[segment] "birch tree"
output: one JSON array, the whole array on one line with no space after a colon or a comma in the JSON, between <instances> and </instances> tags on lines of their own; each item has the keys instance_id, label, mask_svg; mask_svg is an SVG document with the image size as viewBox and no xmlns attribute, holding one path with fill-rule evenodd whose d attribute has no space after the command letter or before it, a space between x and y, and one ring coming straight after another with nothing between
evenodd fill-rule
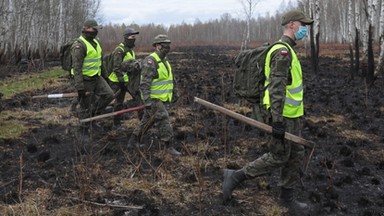
<instances>
[{"instance_id":1,"label":"birch tree","mask_svg":"<svg viewBox=\"0 0 384 216\"><path fill-rule=\"evenodd\" d=\"M348 27L348 38L349 42L350 60L350 70L351 78L353 81L355 72L354 71L354 51L353 46L354 42L353 37L353 29L354 25L353 24L354 20L353 11L353 1L349 1L348 6Z\"/></svg>"},{"instance_id":2,"label":"birch tree","mask_svg":"<svg viewBox=\"0 0 384 216\"><path fill-rule=\"evenodd\" d=\"M246 23L245 38L244 37L241 46L241 50L246 50L250 41L251 23L252 17L255 11L255 9L256 5L262 0L240 0L243 7L246 19Z\"/></svg>"},{"instance_id":3,"label":"birch tree","mask_svg":"<svg viewBox=\"0 0 384 216\"><path fill-rule=\"evenodd\" d=\"M379 30L380 38L379 36L380 51L378 63L374 73L374 78L375 80L381 71L382 74L384 67L384 1L382 0L381 3L380 17L379 24Z\"/></svg>"},{"instance_id":4,"label":"birch tree","mask_svg":"<svg viewBox=\"0 0 384 216\"><path fill-rule=\"evenodd\" d=\"M320 33L320 4L319 0L311 0L310 5L311 16L314 20L314 22L311 26L310 36L311 52L312 65L316 74L319 70L319 55L320 45L319 41Z\"/></svg>"},{"instance_id":5,"label":"birch tree","mask_svg":"<svg viewBox=\"0 0 384 216\"><path fill-rule=\"evenodd\" d=\"M361 3L362 2L358 1L356 2L355 3L355 10L354 15L355 13L355 41L354 45L355 49L355 70L353 70L357 73L360 69L360 37L361 27L360 22L361 24L360 10L361 6L360 8Z\"/></svg>"}]
</instances>

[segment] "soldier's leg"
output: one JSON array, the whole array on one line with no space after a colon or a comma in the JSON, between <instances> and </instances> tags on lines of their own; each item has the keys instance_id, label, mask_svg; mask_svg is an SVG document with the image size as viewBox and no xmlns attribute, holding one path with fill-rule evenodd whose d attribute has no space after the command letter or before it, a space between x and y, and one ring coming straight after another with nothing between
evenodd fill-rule
<instances>
[{"instance_id":1,"label":"soldier's leg","mask_svg":"<svg viewBox=\"0 0 384 216\"><path fill-rule=\"evenodd\" d=\"M140 74L137 74L129 76L129 81L127 85L128 91L132 98L128 103L127 102L128 107L134 107L142 105L142 102L139 88L140 80ZM138 110L139 119L141 119L144 113L144 111L142 110Z\"/></svg>"},{"instance_id":2,"label":"soldier's leg","mask_svg":"<svg viewBox=\"0 0 384 216\"><path fill-rule=\"evenodd\" d=\"M237 170L233 170L225 169L224 172L223 195L223 202L224 204L232 197L232 192L240 183L246 179L251 179L263 175L267 174L280 167L288 160L290 152L290 148L281 141L273 138L272 137L268 144L269 144L270 152L266 153L260 157L253 161L247 164L241 169Z\"/></svg>"},{"instance_id":3,"label":"soldier's leg","mask_svg":"<svg viewBox=\"0 0 384 216\"><path fill-rule=\"evenodd\" d=\"M169 115L164 103L160 102L157 103L158 110L155 121L156 126L157 130L158 128L160 140L161 142L168 151L170 154L177 156L182 154L174 148L174 135L172 125L171 126Z\"/></svg>"},{"instance_id":4,"label":"soldier's leg","mask_svg":"<svg viewBox=\"0 0 384 216\"><path fill-rule=\"evenodd\" d=\"M95 108L97 112L102 112L113 99L113 91L106 81L103 77L100 76L96 78L95 96L96 95L99 97L96 103L96 107Z\"/></svg>"},{"instance_id":5,"label":"soldier's leg","mask_svg":"<svg viewBox=\"0 0 384 216\"><path fill-rule=\"evenodd\" d=\"M303 160L305 155L305 151L304 146L295 144L293 142L286 140L286 142L290 144L291 148L291 152L289 160L282 166L281 173L281 179L280 186L287 188L292 188L295 186L298 181L300 177L301 168ZM301 124L300 119L296 118L298 119L290 119L286 121L286 131L292 134L299 136L301 136Z\"/></svg>"},{"instance_id":6,"label":"soldier's leg","mask_svg":"<svg viewBox=\"0 0 384 216\"><path fill-rule=\"evenodd\" d=\"M123 108L123 104L125 97L126 93L126 89L122 89L115 83L111 82L110 84L111 88L114 92L116 95L116 92L120 90L120 92L116 97L113 105L114 107L113 111L115 112L118 111L122 110L124 107ZM122 116L120 115L115 115L114 118L114 126L120 126L121 124Z\"/></svg>"},{"instance_id":7,"label":"soldier's leg","mask_svg":"<svg viewBox=\"0 0 384 216\"><path fill-rule=\"evenodd\" d=\"M155 105L151 105L153 106L147 107L144 109L144 113L139 124L134 130L128 142L128 146L129 150L131 148L138 147L140 144L142 137L145 133L154 123L155 116L157 109Z\"/></svg>"},{"instance_id":8,"label":"soldier's leg","mask_svg":"<svg viewBox=\"0 0 384 216\"><path fill-rule=\"evenodd\" d=\"M86 95L82 98L79 101L80 106L78 110L78 118L81 119L88 118L92 116L92 109L94 101L94 96L93 92L94 88L94 83L92 80L88 80L84 79L84 89L88 94Z\"/></svg>"},{"instance_id":9,"label":"soldier's leg","mask_svg":"<svg viewBox=\"0 0 384 216\"><path fill-rule=\"evenodd\" d=\"M280 181L281 191L280 197L284 205L290 208L290 213L295 215L297 211L303 214L303 210L309 210L309 205L303 202L298 201L295 195L295 188L300 178L302 164L304 157L305 151L303 146L295 144L289 141L285 141L290 143L291 147L291 152L289 160L284 165L281 169L281 177ZM290 119L286 121L287 125L286 130L288 132L301 137L301 122L299 118L295 119Z\"/></svg>"}]
</instances>

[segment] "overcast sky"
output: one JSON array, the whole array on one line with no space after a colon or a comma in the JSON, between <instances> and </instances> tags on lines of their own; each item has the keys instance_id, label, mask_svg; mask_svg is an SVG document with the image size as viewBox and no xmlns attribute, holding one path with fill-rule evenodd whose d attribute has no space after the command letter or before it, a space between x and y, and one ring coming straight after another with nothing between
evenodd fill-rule
<instances>
[{"instance_id":1,"label":"overcast sky","mask_svg":"<svg viewBox=\"0 0 384 216\"><path fill-rule=\"evenodd\" d=\"M172 24L179 24L183 22L188 23L194 23L198 19L203 22L215 19L219 19L225 13L231 14L232 18L237 18L244 19L244 10L240 1L242 0L102 0L101 10L101 14L103 18L103 23L106 24L110 23L117 24L130 24L135 23L140 25L152 23L168 26ZM283 2L288 3L290 0L260 0L255 11L254 17L257 17L259 14L263 16L268 12L274 14L279 8ZM296 2L296 0L291 0L292 2Z\"/></svg>"}]
</instances>

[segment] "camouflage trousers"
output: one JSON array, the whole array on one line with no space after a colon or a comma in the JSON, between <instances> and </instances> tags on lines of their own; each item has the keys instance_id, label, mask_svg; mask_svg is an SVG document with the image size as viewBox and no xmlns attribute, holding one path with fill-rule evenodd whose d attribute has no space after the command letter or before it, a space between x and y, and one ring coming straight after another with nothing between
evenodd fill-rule
<instances>
[{"instance_id":1,"label":"camouflage trousers","mask_svg":"<svg viewBox=\"0 0 384 216\"><path fill-rule=\"evenodd\" d=\"M78 116L80 119L87 118L102 112L106 107L113 99L113 92L112 90L104 78L100 76L92 77L88 77L84 76L84 90L90 93L83 98L80 102L80 109L78 113Z\"/></svg>"},{"instance_id":2,"label":"camouflage trousers","mask_svg":"<svg viewBox=\"0 0 384 216\"><path fill-rule=\"evenodd\" d=\"M142 137L148 129L152 126L154 126L158 131L158 135L161 141L166 142L172 142L173 140L173 129L171 125L169 116L168 112L164 103L159 100L155 100L155 101L150 107L146 107L144 111L144 114L138 127L137 126L133 132L133 134L137 136L141 139Z\"/></svg>"},{"instance_id":3,"label":"camouflage trousers","mask_svg":"<svg viewBox=\"0 0 384 216\"><path fill-rule=\"evenodd\" d=\"M286 140L282 141L278 139L271 137L268 143L269 152L264 154L255 160L245 165L242 169L248 176L255 177L271 173L273 171L278 168L280 168L280 181L279 185L285 188L293 188L299 179L300 177L302 162L304 158L305 151L303 146L295 144L293 142ZM285 118L286 128L286 132L288 132L301 137L301 119L297 118L291 119Z\"/></svg>"},{"instance_id":4,"label":"camouflage trousers","mask_svg":"<svg viewBox=\"0 0 384 216\"><path fill-rule=\"evenodd\" d=\"M123 89L117 84L119 83L111 82L110 81L110 85L112 89L115 93L120 90L120 92L116 97L114 103L114 111L118 111L124 109L124 102L126 94L129 93L132 97L133 99L129 101L128 106L129 107L133 107L141 105L141 102L139 93L137 91L135 94L131 93L129 83L126 83L126 88L123 88ZM122 119L122 115L115 115L114 118L114 123L119 125ZM128 88L128 92L127 90Z\"/></svg>"}]
</instances>

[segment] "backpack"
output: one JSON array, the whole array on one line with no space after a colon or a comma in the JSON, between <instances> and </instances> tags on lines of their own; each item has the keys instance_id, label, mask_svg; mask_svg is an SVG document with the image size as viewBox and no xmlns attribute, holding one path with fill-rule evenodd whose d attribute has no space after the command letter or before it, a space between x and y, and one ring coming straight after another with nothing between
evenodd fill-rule
<instances>
[{"instance_id":1,"label":"backpack","mask_svg":"<svg viewBox=\"0 0 384 216\"><path fill-rule=\"evenodd\" d=\"M75 38L60 47L60 60L62 68L63 69L66 71L71 71L72 67L72 61L71 48L74 42L79 41L82 45L83 43L79 38Z\"/></svg>"},{"instance_id":2,"label":"backpack","mask_svg":"<svg viewBox=\"0 0 384 216\"><path fill-rule=\"evenodd\" d=\"M113 53L114 53L116 49L122 49L123 51L123 59L128 51L128 50L125 49L123 45L122 47L121 44L120 45L116 47L114 51L113 51L109 54L103 57L103 64L105 71L108 76L113 72L113 68L114 64L113 59Z\"/></svg>"},{"instance_id":3,"label":"backpack","mask_svg":"<svg viewBox=\"0 0 384 216\"><path fill-rule=\"evenodd\" d=\"M267 55L268 51L276 44L286 44L278 41L272 44L265 43L261 46L254 49L242 51L236 56L234 61L236 68L234 79L234 90L236 97L243 98L253 103L258 103L260 102L266 87L264 87L265 79L265 62Z\"/></svg>"}]
</instances>

